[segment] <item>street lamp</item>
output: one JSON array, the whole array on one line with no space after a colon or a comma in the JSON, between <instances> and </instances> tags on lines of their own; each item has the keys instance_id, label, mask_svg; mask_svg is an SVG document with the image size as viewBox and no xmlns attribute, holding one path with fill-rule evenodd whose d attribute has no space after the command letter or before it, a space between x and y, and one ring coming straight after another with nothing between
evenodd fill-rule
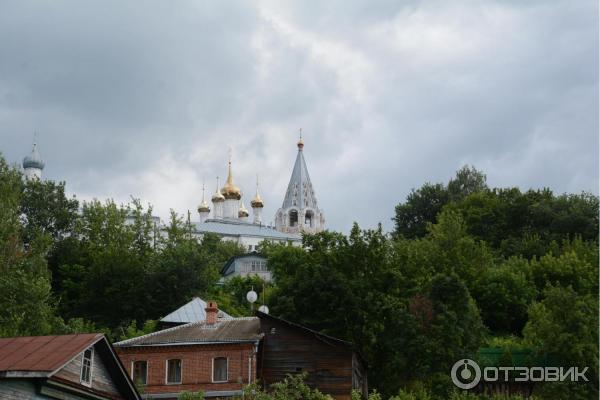
<instances>
[{"instance_id":1,"label":"street lamp","mask_svg":"<svg viewBox=\"0 0 600 400\"><path fill-rule=\"evenodd\" d=\"M251 304L251 311L253 311L253 305L256 301L258 297L257 293L253 290L253 286L251 290L251 291L248 292L246 296L247 301Z\"/></svg>"}]
</instances>

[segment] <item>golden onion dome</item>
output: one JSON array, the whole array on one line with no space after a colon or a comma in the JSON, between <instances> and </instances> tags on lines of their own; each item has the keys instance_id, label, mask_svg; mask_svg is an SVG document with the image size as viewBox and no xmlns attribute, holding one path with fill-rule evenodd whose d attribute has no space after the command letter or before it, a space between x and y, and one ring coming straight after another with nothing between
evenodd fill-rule
<instances>
[{"instance_id":1,"label":"golden onion dome","mask_svg":"<svg viewBox=\"0 0 600 400\"><path fill-rule=\"evenodd\" d=\"M264 207L264 203L259 193L258 187L259 187L258 175L257 174L256 187L256 192L255 197L251 200L251 204L250 202L252 208L262 208Z\"/></svg>"},{"instance_id":2,"label":"golden onion dome","mask_svg":"<svg viewBox=\"0 0 600 400\"><path fill-rule=\"evenodd\" d=\"M243 203L242 203L239 209L238 213L238 217L241 218L247 217L249 216L249 212L248 211L245 207Z\"/></svg>"},{"instance_id":3,"label":"golden onion dome","mask_svg":"<svg viewBox=\"0 0 600 400\"><path fill-rule=\"evenodd\" d=\"M212 200L213 203L216 203L225 201L225 198L221 193L219 189L219 179L217 176L217 186L216 191L213 195L211 200Z\"/></svg>"},{"instance_id":4,"label":"golden onion dome","mask_svg":"<svg viewBox=\"0 0 600 400\"><path fill-rule=\"evenodd\" d=\"M221 193L222 192L218 191L214 193L212 197L212 202L214 203L218 202L222 202L226 199L225 198Z\"/></svg>"},{"instance_id":5,"label":"golden onion dome","mask_svg":"<svg viewBox=\"0 0 600 400\"><path fill-rule=\"evenodd\" d=\"M198 212L201 213L208 213L210 212L210 208L208 204L205 200L205 186L203 181L202 190L202 201L200 205L198 207Z\"/></svg>"},{"instance_id":6,"label":"golden onion dome","mask_svg":"<svg viewBox=\"0 0 600 400\"><path fill-rule=\"evenodd\" d=\"M225 184L221 190L221 194L223 195L225 199L233 199L237 200L241 199L241 191L238 187L234 185L233 180L231 168L231 161L229 161L228 176Z\"/></svg>"},{"instance_id":7,"label":"golden onion dome","mask_svg":"<svg viewBox=\"0 0 600 400\"><path fill-rule=\"evenodd\" d=\"M254 208L262 208L264 207L264 203L262 199L258 193L257 194L251 201L251 207Z\"/></svg>"},{"instance_id":8,"label":"golden onion dome","mask_svg":"<svg viewBox=\"0 0 600 400\"><path fill-rule=\"evenodd\" d=\"M198 212L201 213L208 213L210 212L210 208L208 204L204 199L201 204L198 207Z\"/></svg>"}]
</instances>

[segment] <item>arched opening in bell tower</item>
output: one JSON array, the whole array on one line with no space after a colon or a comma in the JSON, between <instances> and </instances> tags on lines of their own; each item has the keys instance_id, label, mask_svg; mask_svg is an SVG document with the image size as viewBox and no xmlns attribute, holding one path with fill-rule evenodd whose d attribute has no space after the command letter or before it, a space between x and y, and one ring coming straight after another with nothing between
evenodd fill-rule
<instances>
[{"instance_id":1,"label":"arched opening in bell tower","mask_svg":"<svg viewBox=\"0 0 600 400\"><path fill-rule=\"evenodd\" d=\"M312 210L307 210L305 213L305 223L304 221L305 226L311 227L312 229L313 225L314 214Z\"/></svg>"},{"instance_id":2,"label":"arched opening in bell tower","mask_svg":"<svg viewBox=\"0 0 600 400\"><path fill-rule=\"evenodd\" d=\"M290 210L289 215L289 226L292 227L297 226L298 224L298 211L293 209L294 210Z\"/></svg>"}]
</instances>

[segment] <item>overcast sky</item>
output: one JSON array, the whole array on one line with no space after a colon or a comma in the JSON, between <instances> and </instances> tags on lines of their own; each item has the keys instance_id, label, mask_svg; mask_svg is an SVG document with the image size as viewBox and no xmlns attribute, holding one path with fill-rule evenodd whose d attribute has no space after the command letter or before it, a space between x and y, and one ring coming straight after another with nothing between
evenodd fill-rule
<instances>
[{"instance_id":1,"label":"overcast sky","mask_svg":"<svg viewBox=\"0 0 600 400\"><path fill-rule=\"evenodd\" d=\"M390 230L395 205L424 182L446 182L463 164L471 164L487 173L489 186L549 187L557 192L598 191L598 1L404 1L394 0L278 1L43 1L1 0L0 5L0 151L9 162L18 163L29 151L36 131L41 155L46 162L45 178L66 181L68 191L81 199L112 198L120 202L134 196L154 205L156 214L166 218L171 207L182 214L197 207L202 195L202 182L205 178L208 198L215 189L215 176L225 177L229 145L233 148L234 177L248 205L259 173L267 223L281 205L297 151L298 128L303 128L306 160L320 206L324 210L329 228L347 232L353 221L370 228L381 222Z\"/></svg>"}]
</instances>

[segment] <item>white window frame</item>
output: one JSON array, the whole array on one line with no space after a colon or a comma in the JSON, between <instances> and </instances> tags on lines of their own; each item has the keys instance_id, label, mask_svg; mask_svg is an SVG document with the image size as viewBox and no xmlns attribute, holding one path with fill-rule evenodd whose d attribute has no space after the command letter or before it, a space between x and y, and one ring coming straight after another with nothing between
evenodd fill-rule
<instances>
[{"instance_id":1,"label":"white window frame","mask_svg":"<svg viewBox=\"0 0 600 400\"><path fill-rule=\"evenodd\" d=\"M92 347L85 349L82 353L81 363L80 378L80 383L83 385L87 387L92 387L93 377L94 355L94 348L92 345ZM89 375L89 382L84 381L83 378L83 372L85 365L85 353L89 350L91 350L90 363L89 370L90 368Z\"/></svg>"},{"instance_id":2,"label":"white window frame","mask_svg":"<svg viewBox=\"0 0 600 400\"><path fill-rule=\"evenodd\" d=\"M214 357L213 356L211 366L212 364L211 373L211 382L214 383L225 383L229 382L229 359L228 357ZM222 359L224 358L226 361L226 380L222 381L215 381L214 378L214 374L215 360L218 359Z\"/></svg>"},{"instance_id":3,"label":"white window frame","mask_svg":"<svg viewBox=\"0 0 600 400\"><path fill-rule=\"evenodd\" d=\"M165 362L165 384L168 385L173 385L182 384L183 376L183 359L177 358L173 358L171 359L167 359ZM169 382L168 380L169 366L169 361L173 361L171 360L179 360L180 362L180 381L178 382Z\"/></svg>"},{"instance_id":4,"label":"white window frame","mask_svg":"<svg viewBox=\"0 0 600 400\"><path fill-rule=\"evenodd\" d=\"M144 385L148 385L148 366L149 364L147 360L135 360L131 361L131 379L134 384L136 384L135 380L134 379L134 373L135 363L138 362L146 362L146 372L145 381Z\"/></svg>"}]
</instances>

